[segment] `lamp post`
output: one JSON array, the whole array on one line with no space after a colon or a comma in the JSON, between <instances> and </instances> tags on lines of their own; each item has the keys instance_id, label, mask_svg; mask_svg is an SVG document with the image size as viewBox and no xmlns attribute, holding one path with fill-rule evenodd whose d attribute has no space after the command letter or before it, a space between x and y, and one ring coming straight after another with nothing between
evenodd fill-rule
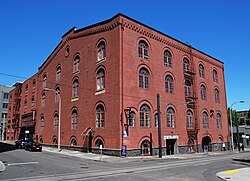
<instances>
[{"instance_id":1,"label":"lamp post","mask_svg":"<svg viewBox=\"0 0 250 181\"><path fill-rule=\"evenodd\" d=\"M53 89L48 88L44 88L45 91L51 91L55 92L56 95L58 95L59 101L59 109L58 124L58 151L62 150L60 148L60 147L61 137L60 139L61 135L60 137L61 131L60 133L61 124L60 126L61 122L61 97L59 93Z\"/></svg>"},{"instance_id":2,"label":"lamp post","mask_svg":"<svg viewBox=\"0 0 250 181\"><path fill-rule=\"evenodd\" d=\"M131 109L132 108L128 107L124 109L125 114L126 118L126 123L124 123L124 127L127 134L128 136L128 130L129 122L129 118L131 110Z\"/></svg>"},{"instance_id":3,"label":"lamp post","mask_svg":"<svg viewBox=\"0 0 250 181\"><path fill-rule=\"evenodd\" d=\"M233 133L232 118L232 109L233 105L237 104L238 103L244 103L244 100L239 100L241 101L237 101L233 103L230 107L230 124L231 138L231 143L232 151L234 152L233 137Z\"/></svg>"}]
</instances>

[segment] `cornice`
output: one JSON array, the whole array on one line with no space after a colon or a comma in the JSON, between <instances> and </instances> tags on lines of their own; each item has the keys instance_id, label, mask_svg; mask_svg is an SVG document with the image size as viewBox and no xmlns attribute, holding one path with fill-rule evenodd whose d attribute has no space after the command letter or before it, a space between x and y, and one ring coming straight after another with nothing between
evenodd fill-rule
<instances>
[{"instance_id":1,"label":"cornice","mask_svg":"<svg viewBox=\"0 0 250 181\"><path fill-rule=\"evenodd\" d=\"M122 25L122 27L129 29L138 33L144 36L146 36L157 41L162 43L166 45L181 51L189 55L205 61L216 66L223 68L223 63L211 57L211 58L215 60L216 61L211 61L210 59L206 57L201 55L201 54L205 54L198 50L197 50L192 47L170 37L161 33L154 32L150 32L134 24L132 24L128 22L125 20L123 20ZM182 46L178 45L178 43L180 43L184 45ZM195 51L197 51L201 53L195 53ZM177 43L176 43L172 41L177 41ZM219 64L216 62L220 62Z\"/></svg>"},{"instance_id":2,"label":"cornice","mask_svg":"<svg viewBox=\"0 0 250 181\"><path fill-rule=\"evenodd\" d=\"M121 24L119 21L116 21L108 25L100 27L101 28L96 28L96 27L91 30L83 30L83 32L78 32L74 35L69 36L67 39L69 40L76 39L78 38L87 36L96 34L112 30Z\"/></svg>"}]
</instances>

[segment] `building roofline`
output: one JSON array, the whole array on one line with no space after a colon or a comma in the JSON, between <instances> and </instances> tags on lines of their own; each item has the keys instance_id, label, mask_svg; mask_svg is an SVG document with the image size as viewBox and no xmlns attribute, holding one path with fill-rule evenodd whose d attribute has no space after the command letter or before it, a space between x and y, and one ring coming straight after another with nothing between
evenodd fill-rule
<instances>
[{"instance_id":1,"label":"building roofline","mask_svg":"<svg viewBox=\"0 0 250 181\"><path fill-rule=\"evenodd\" d=\"M158 30L151 27L136 20L121 13L119 13L109 19L102 21L98 23L93 24L79 29L78 30L75 26L68 30L62 37L62 38L66 37L69 33L73 31L73 34L89 29L98 26L103 25L109 23L118 17L121 16L140 25L152 30L175 41L179 43L184 45L185 46L192 48L192 49L205 55L223 64L225 63L221 61L199 50L183 42L168 35ZM47 58L44 62L38 69L40 70L41 68L47 61L59 46L62 42L61 40L56 47Z\"/></svg>"}]
</instances>

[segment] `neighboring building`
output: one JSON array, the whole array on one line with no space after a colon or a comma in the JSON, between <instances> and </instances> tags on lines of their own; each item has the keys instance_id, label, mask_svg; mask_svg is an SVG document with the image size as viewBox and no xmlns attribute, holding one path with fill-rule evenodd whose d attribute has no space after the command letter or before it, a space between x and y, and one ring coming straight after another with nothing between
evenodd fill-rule
<instances>
[{"instance_id":1,"label":"neighboring building","mask_svg":"<svg viewBox=\"0 0 250 181\"><path fill-rule=\"evenodd\" d=\"M0 134L1 132L0 137L1 139L0 140L5 140L6 138L6 123L8 112L9 93L13 88L14 87L3 86L5 85L0 85L0 116L1 114L0 119Z\"/></svg>"},{"instance_id":2,"label":"neighboring building","mask_svg":"<svg viewBox=\"0 0 250 181\"><path fill-rule=\"evenodd\" d=\"M244 144L245 147L250 147L250 110L246 111L237 111L237 117L239 120L239 126L238 128L240 140L238 141L243 144ZM234 139L234 145L236 148L237 138L237 128L235 127L233 127Z\"/></svg>"},{"instance_id":3,"label":"neighboring building","mask_svg":"<svg viewBox=\"0 0 250 181\"><path fill-rule=\"evenodd\" d=\"M228 143L228 126L225 83L224 78L224 63L196 49L126 16L119 14L110 19L81 29L72 28L62 36L62 40L53 51L39 69L37 74L23 83L20 107L20 137L32 136L45 144L53 145L58 143L58 137L59 119L61 124L61 146L76 148L91 152L97 152L102 144L105 154L120 155L121 146L126 146L127 155L158 154L157 94L160 94L161 125L163 154L169 154L202 151L205 145L209 145L210 151L221 149L222 142ZM31 88L34 84L34 79L36 83L35 88ZM16 104L13 98L11 103ZM61 113L59 108L61 102Z\"/></svg>"}]
</instances>

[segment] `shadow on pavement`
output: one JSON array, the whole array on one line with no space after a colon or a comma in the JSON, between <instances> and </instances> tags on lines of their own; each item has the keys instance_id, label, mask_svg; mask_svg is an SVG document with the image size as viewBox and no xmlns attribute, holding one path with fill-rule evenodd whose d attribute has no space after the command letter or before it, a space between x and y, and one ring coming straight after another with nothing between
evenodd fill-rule
<instances>
[{"instance_id":1,"label":"shadow on pavement","mask_svg":"<svg viewBox=\"0 0 250 181\"><path fill-rule=\"evenodd\" d=\"M0 142L0 153L14 150L17 149L14 147L16 146L11 144Z\"/></svg>"}]
</instances>

